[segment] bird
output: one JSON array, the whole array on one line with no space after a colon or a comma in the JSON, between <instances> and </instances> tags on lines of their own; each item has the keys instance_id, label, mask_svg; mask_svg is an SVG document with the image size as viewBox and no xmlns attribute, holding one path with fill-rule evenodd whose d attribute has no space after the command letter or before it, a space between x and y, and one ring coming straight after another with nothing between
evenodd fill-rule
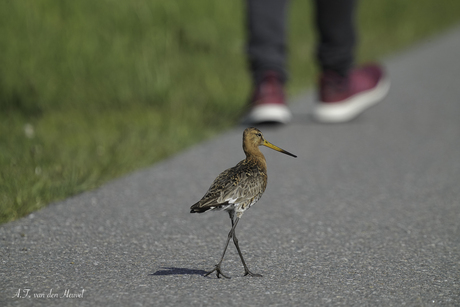
<instances>
[{"instance_id":1,"label":"bird","mask_svg":"<svg viewBox=\"0 0 460 307\"><path fill-rule=\"evenodd\" d=\"M215 271L217 278L223 277L230 278L222 273L221 266L231 238L235 245L244 268L244 276L262 277L262 275L251 272L245 262L239 246L235 231L237 225L244 212L257 202L261 197L265 190L267 185L267 167L266 160L258 146L265 146L293 157L297 158L297 156L274 145L267 141L260 130L251 126L243 131L243 148L246 158L233 167L226 170L219 174L203 197L189 209L191 213L201 213L209 211L227 211L231 220L232 227L228 234L224 250L219 262L215 265L214 269L203 275L208 276Z\"/></svg>"}]
</instances>

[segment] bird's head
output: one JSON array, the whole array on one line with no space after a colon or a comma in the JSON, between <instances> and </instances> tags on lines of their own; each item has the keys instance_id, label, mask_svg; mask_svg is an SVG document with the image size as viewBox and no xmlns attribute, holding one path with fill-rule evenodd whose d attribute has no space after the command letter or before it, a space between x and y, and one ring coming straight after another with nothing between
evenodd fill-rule
<instances>
[{"instance_id":1,"label":"bird's head","mask_svg":"<svg viewBox=\"0 0 460 307\"><path fill-rule=\"evenodd\" d=\"M265 146L293 157L298 157L272 144L265 139L262 133L258 128L250 127L244 130L243 137L243 148L246 153L254 151L259 151L257 146Z\"/></svg>"}]
</instances>

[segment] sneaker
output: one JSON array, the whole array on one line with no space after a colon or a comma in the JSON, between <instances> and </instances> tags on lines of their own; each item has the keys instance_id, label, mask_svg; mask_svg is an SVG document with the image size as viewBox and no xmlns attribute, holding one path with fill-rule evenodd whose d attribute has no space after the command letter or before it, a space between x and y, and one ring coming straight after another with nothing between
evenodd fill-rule
<instances>
[{"instance_id":1,"label":"sneaker","mask_svg":"<svg viewBox=\"0 0 460 307\"><path fill-rule=\"evenodd\" d=\"M319 100L314 107L313 115L317 121L328 123L337 123L349 121L356 117L368 108L374 105L380 101L385 97L389 90L390 83L382 68L378 65L374 64L369 64L352 70L346 78L334 72L330 71L323 73L319 82Z\"/></svg>"},{"instance_id":2,"label":"sneaker","mask_svg":"<svg viewBox=\"0 0 460 307\"><path fill-rule=\"evenodd\" d=\"M278 74L273 71L268 71L260 83L255 89L250 100L250 110L242 122L249 124L277 123L282 124L288 123L291 119L292 115L285 102L285 96L283 86Z\"/></svg>"}]
</instances>

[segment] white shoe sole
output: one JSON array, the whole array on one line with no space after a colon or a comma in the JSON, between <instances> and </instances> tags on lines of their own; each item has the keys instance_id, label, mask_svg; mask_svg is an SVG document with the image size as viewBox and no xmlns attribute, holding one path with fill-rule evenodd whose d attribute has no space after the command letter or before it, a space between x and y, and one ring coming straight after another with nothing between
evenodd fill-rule
<instances>
[{"instance_id":1,"label":"white shoe sole","mask_svg":"<svg viewBox=\"0 0 460 307\"><path fill-rule=\"evenodd\" d=\"M329 103L319 102L314 106L313 115L317 121L325 123L338 123L350 121L367 109L381 101L388 93L390 86L390 82L388 78L384 78L379 82L375 88L356 95L342 102L336 103Z\"/></svg>"},{"instance_id":2,"label":"white shoe sole","mask_svg":"<svg viewBox=\"0 0 460 307\"><path fill-rule=\"evenodd\" d=\"M290 111L287 106L283 105L275 104L265 104L263 105L255 106L249 113L242 122L252 124L265 123L269 122L276 123L287 124L291 120L292 116Z\"/></svg>"}]
</instances>

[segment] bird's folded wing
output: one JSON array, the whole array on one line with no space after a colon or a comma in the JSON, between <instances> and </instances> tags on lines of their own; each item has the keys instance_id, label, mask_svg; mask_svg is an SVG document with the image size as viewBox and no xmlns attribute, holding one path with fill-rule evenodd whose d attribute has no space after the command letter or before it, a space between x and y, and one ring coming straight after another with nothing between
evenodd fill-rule
<instances>
[{"instance_id":1,"label":"bird's folded wing","mask_svg":"<svg viewBox=\"0 0 460 307\"><path fill-rule=\"evenodd\" d=\"M265 189L265 185L262 178L259 176L254 176L253 172L242 172L235 167L222 172L215 180L207 192L201 200L191 207L194 209L198 209L202 212L212 209L224 209L231 205L236 205L244 203L251 204L254 199L258 199Z\"/></svg>"}]
</instances>

